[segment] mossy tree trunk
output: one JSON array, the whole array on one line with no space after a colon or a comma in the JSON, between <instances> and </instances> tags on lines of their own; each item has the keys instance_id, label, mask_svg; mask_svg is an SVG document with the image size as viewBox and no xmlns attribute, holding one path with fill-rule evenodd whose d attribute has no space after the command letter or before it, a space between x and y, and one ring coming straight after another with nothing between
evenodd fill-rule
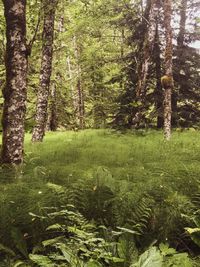
<instances>
[{"instance_id":1,"label":"mossy tree trunk","mask_svg":"<svg viewBox=\"0 0 200 267\"><path fill-rule=\"evenodd\" d=\"M35 119L36 123L33 130L32 141L35 142L39 142L43 141L43 138L45 134L46 125L48 116L48 99L49 95L50 81L52 70L53 47L54 31L54 25L55 15L57 0L46 0L44 3L44 15L43 36L42 61L41 66L40 79L40 83L37 95L37 99L36 114Z\"/></svg>"},{"instance_id":2,"label":"mossy tree trunk","mask_svg":"<svg viewBox=\"0 0 200 267\"><path fill-rule=\"evenodd\" d=\"M164 136L166 140L170 140L171 136L171 121L172 109L171 98L173 86L173 82L172 61L173 50L172 43L172 29L171 25L172 9L172 1L170 0L165 0L164 3L164 18L165 34L166 40L165 57L164 61L165 71L165 77L167 77L169 81L165 87L164 88Z\"/></svg>"},{"instance_id":3,"label":"mossy tree trunk","mask_svg":"<svg viewBox=\"0 0 200 267\"><path fill-rule=\"evenodd\" d=\"M6 23L6 36L7 40L5 61L6 65L6 84L3 91L4 103L2 121L3 130L2 151L2 163L9 163L20 164L23 160L24 126L26 106L27 86L27 67L28 63L27 58L26 33L26 0L4 0L3 2L4 6Z\"/></svg>"}]
</instances>

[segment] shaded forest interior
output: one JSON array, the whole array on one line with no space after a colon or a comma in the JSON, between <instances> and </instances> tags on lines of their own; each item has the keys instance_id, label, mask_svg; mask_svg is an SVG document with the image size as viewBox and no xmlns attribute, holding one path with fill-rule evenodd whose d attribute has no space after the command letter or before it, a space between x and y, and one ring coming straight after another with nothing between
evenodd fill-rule
<instances>
[{"instance_id":1,"label":"shaded forest interior","mask_svg":"<svg viewBox=\"0 0 200 267\"><path fill-rule=\"evenodd\" d=\"M0 110L2 139L0 177L0 266L5 267L63 266L72 267L200 267L200 198L199 179L200 143L199 139L200 115L200 0L27 0L1 0L0 6Z\"/></svg>"}]
</instances>

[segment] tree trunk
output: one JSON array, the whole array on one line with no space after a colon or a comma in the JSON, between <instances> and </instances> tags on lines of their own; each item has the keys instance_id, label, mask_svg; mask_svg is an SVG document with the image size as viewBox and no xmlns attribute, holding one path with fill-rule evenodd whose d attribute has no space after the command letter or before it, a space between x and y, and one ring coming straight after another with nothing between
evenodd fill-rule
<instances>
[{"instance_id":1,"label":"tree trunk","mask_svg":"<svg viewBox=\"0 0 200 267\"><path fill-rule=\"evenodd\" d=\"M57 90L55 80L51 85L50 95L49 104L49 112L46 129L48 131L56 131L58 126L57 115Z\"/></svg>"},{"instance_id":2,"label":"tree trunk","mask_svg":"<svg viewBox=\"0 0 200 267\"><path fill-rule=\"evenodd\" d=\"M132 123L136 125L136 124L139 125L142 117L142 110L144 109L146 98L146 85L149 68L150 63L154 45L156 26L156 19L158 11L156 3L156 0L151 0L150 3L150 8L148 16L146 20L148 21L147 30L144 42L143 48L143 52L141 60L141 64L138 67L138 81L136 90L136 94L137 100L139 104L138 106L138 110L133 119Z\"/></svg>"},{"instance_id":3,"label":"tree trunk","mask_svg":"<svg viewBox=\"0 0 200 267\"><path fill-rule=\"evenodd\" d=\"M186 18L187 2L189 0L182 0L181 2L180 19L180 23L179 32L177 40L177 44L178 48L182 48L184 46L185 32L186 22L187 16Z\"/></svg>"},{"instance_id":4,"label":"tree trunk","mask_svg":"<svg viewBox=\"0 0 200 267\"><path fill-rule=\"evenodd\" d=\"M6 51L6 84L3 91L4 101L2 123L3 129L2 152L2 163L9 163L20 164L23 160L24 126L26 106L27 84L27 67L28 63L27 58L26 35L26 0L4 0L3 2L5 11L6 27L6 36L7 40Z\"/></svg>"},{"instance_id":5,"label":"tree trunk","mask_svg":"<svg viewBox=\"0 0 200 267\"><path fill-rule=\"evenodd\" d=\"M84 110L85 112L84 107L84 99L83 92L81 84L81 79L79 78L77 82L77 86L78 98L78 109L79 121L79 125L80 129L84 129L84 112L85 114Z\"/></svg>"},{"instance_id":6,"label":"tree trunk","mask_svg":"<svg viewBox=\"0 0 200 267\"><path fill-rule=\"evenodd\" d=\"M164 94L164 136L167 141L171 138L171 115L172 111L171 104L171 96L173 87L173 83L172 62L172 56L173 52L172 41L172 30L171 26L172 8L172 1L170 0L165 0L164 3L164 17L165 35L166 39L165 58L165 63L164 61L165 69L165 75L163 80ZM166 82L164 84L164 78Z\"/></svg>"},{"instance_id":7,"label":"tree trunk","mask_svg":"<svg viewBox=\"0 0 200 267\"><path fill-rule=\"evenodd\" d=\"M173 127L177 127L178 123L178 114L177 109L178 97L178 93L184 91L185 83L185 76L182 75L181 72L184 69L185 63L184 48L185 50L184 43L185 39L186 23L187 15L186 17L187 8L187 4L188 0L183 0L181 1L180 14L179 33L178 32L177 42L176 61L175 60L176 68L176 73L177 77L176 77L178 84L178 92L174 90L174 92L172 95L172 114L173 112L172 121L172 125Z\"/></svg>"},{"instance_id":8,"label":"tree trunk","mask_svg":"<svg viewBox=\"0 0 200 267\"><path fill-rule=\"evenodd\" d=\"M36 116L35 121L36 119L36 124L33 130L32 141L35 142L39 142L43 141L43 138L45 134L46 125L47 121L48 114L47 109L48 111L48 99L49 93L50 81L52 70L53 47L54 29L54 23L57 0L46 0L44 8L44 16L43 37L42 60L41 66L40 81L40 85L38 90L37 99Z\"/></svg>"},{"instance_id":9,"label":"tree trunk","mask_svg":"<svg viewBox=\"0 0 200 267\"><path fill-rule=\"evenodd\" d=\"M157 18L156 31L155 41L154 50L155 63L156 77L156 81L155 98L155 102L157 113L157 128L160 129L163 127L163 98L161 80L161 53L159 36L158 21L158 19Z\"/></svg>"},{"instance_id":10,"label":"tree trunk","mask_svg":"<svg viewBox=\"0 0 200 267\"><path fill-rule=\"evenodd\" d=\"M77 70L76 72L77 76L76 87L76 91L74 95L75 111L75 116L78 118L76 119L78 122L78 126L80 129L84 129L85 125L85 117L84 119L85 113L84 100L84 96L81 79L81 67L79 61L80 48L78 46L77 41L75 36L74 39L74 49L75 53L76 65Z\"/></svg>"}]
</instances>

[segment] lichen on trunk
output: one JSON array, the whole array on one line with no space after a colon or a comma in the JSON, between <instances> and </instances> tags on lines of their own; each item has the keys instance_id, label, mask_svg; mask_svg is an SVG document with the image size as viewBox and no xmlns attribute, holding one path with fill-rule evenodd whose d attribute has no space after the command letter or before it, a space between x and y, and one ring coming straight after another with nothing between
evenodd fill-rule
<instances>
[{"instance_id":1,"label":"lichen on trunk","mask_svg":"<svg viewBox=\"0 0 200 267\"><path fill-rule=\"evenodd\" d=\"M164 17L165 35L166 39L165 58L164 62L165 70L165 76L163 76L162 81L164 85L164 136L167 141L171 138L171 115L172 111L171 104L171 98L173 86L173 82L172 61L172 56L173 52L172 43L172 29L171 25L172 9L172 2L171 0L167 0L165 1L164 2Z\"/></svg>"},{"instance_id":2,"label":"lichen on trunk","mask_svg":"<svg viewBox=\"0 0 200 267\"><path fill-rule=\"evenodd\" d=\"M53 47L54 31L54 25L55 15L57 0L46 0L44 4L44 15L43 36L42 59L40 77L40 83L38 91L37 98L36 114L35 119L36 123L33 130L32 141L35 142L39 142L43 141L43 138L45 134L46 125L47 121L48 114L47 109L48 111L48 101L49 93L50 81L52 70Z\"/></svg>"},{"instance_id":3,"label":"lichen on trunk","mask_svg":"<svg viewBox=\"0 0 200 267\"><path fill-rule=\"evenodd\" d=\"M7 41L5 62L6 66L6 84L3 93L4 101L2 121L3 131L1 159L2 163L15 164L20 164L23 160L24 127L25 114L26 108L27 68L28 62L27 58L26 35L26 0L3 0L6 23L6 37Z\"/></svg>"}]
</instances>

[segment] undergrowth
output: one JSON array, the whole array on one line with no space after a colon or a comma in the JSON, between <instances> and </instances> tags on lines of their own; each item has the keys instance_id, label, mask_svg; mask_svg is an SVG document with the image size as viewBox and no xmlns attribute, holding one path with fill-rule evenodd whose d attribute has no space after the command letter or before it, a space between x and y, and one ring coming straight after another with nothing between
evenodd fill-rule
<instances>
[{"instance_id":1,"label":"undergrowth","mask_svg":"<svg viewBox=\"0 0 200 267\"><path fill-rule=\"evenodd\" d=\"M195 227L195 222L188 219L197 213L196 204L199 200L200 146L199 133L194 131L174 132L171 142L165 142L160 132L149 131L121 133L115 131L101 130L88 130L79 132L48 133L43 144L31 144L30 135L26 135L25 156L24 165L14 170L1 168L0 173L0 260L8 265L1 266L12 266L13 262L22 260L29 261L32 254L46 257L56 252L59 260L63 257L61 249L55 249L37 254L35 247L40 247L46 236L46 230L49 226L49 221L43 219L45 208L62 210L61 208L68 205L75 208L76 212L95 227L93 238L102 238L108 246L106 252L102 250L99 255L93 253L98 246L90 248L87 255L88 264L91 258L97 264L92 266L111 266L110 259L116 259L112 266L128 267L137 265L138 256L153 244L157 246L162 243L168 243L180 252L185 251L193 257L198 255L197 243L193 242L186 230L190 227ZM158 256L164 260L162 252L152 249ZM69 236L64 242L64 246L72 241ZM74 249L74 255L79 256L78 250ZM105 259L97 257L104 253ZM85 261L78 256L78 260L83 261L83 267ZM182 260L188 261L185 256ZM51 257L45 260L52 261ZM71 227L67 223L65 227Z\"/></svg>"}]
</instances>

